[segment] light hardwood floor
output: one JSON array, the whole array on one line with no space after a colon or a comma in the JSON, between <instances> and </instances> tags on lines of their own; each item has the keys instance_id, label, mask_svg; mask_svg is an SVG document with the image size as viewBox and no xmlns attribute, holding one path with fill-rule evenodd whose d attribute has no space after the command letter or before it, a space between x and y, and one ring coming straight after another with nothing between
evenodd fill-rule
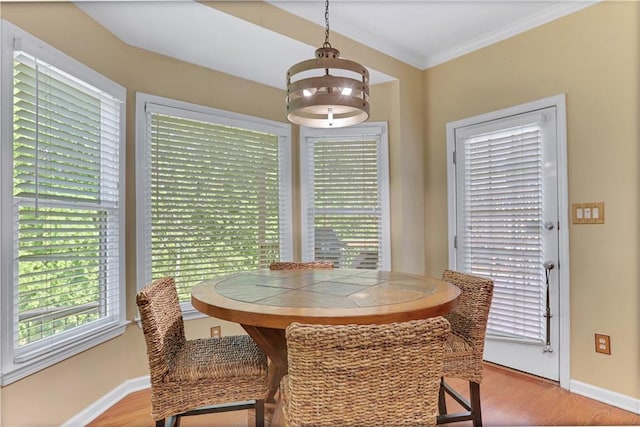
<instances>
[{"instance_id":1,"label":"light hardwood floor","mask_svg":"<svg viewBox=\"0 0 640 427\"><path fill-rule=\"evenodd\" d=\"M554 383L487 364L484 371L485 375L481 388L483 419L485 426L546 426L550 425L575 426L580 425L615 426L629 426L640 425L640 415L625 411L562 389ZM150 390L143 390L129 395L90 423L87 427L152 427L154 423L150 416ZM183 418L180 424L184 427L220 426L225 427L249 427L254 425L253 412L244 410L219 414L212 414ZM465 383L455 380L447 381L459 390L466 390ZM275 406L267 404L266 408L268 425ZM471 422L448 424L454 427L470 426ZM451 413L455 408L455 402L448 404Z\"/></svg>"}]
</instances>

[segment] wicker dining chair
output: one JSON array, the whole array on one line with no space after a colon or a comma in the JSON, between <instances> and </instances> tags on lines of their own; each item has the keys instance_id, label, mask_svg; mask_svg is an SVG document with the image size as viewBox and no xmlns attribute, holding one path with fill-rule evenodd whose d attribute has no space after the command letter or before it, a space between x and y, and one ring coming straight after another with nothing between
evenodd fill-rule
<instances>
[{"instance_id":1,"label":"wicker dining chair","mask_svg":"<svg viewBox=\"0 0 640 427\"><path fill-rule=\"evenodd\" d=\"M462 379L469 382L469 393L470 399L466 399L442 379L439 396L439 409L438 424L468 420L472 420L474 427L482 426L482 419L480 399L480 384L482 380L483 368L483 355L486 329L493 292L493 280L446 269L443 273L443 279L461 288L461 293L458 305L453 311L445 315L451 325L451 332L444 349L443 377L450 377ZM447 393L462 406L464 410L456 413L448 414L445 399Z\"/></svg>"},{"instance_id":2,"label":"wicker dining chair","mask_svg":"<svg viewBox=\"0 0 640 427\"><path fill-rule=\"evenodd\" d=\"M272 262L269 267L270 270L279 270L302 269L334 269L334 262L318 261L313 261L311 262Z\"/></svg>"},{"instance_id":3,"label":"wicker dining chair","mask_svg":"<svg viewBox=\"0 0 640 427\"><path fill-rule=\"evenodd\" d=\"M264 401L267 391L267 358L250 337L244 335L186 340L183 319L173 277L166 277L153 281L138 294L136 299L140 314L148 354L151 382L152 415L157 427L165 426L165 419L169 419L172 425L179 426L181 416L196 415L206 413L255 408L256 426L264 426Z\"/></svg>"},{"instance_id":4,"label":"wicker dining chair","mask_svg":"<svg viewBox=\"0 0 640 427\"><path fill-rule=\"evenodd\" d=\"M286 426L432 426L436 424L438 390L442 369L443 347L450 330L449 322L441 316L434 318L379 325L314 325L293 323L286 329L289 369L280 386L282 417Z\"/></svg>"}]
</instances>

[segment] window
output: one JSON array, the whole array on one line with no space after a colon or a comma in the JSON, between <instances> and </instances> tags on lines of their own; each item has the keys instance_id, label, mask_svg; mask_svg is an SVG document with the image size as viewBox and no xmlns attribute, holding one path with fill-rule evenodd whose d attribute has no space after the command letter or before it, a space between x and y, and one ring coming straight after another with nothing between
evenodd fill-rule
<instances>
[{"instance_id":1,"label":"window","mask_svg":"<svg viewBox=\"0 0 640 427\"><path fill-rule=\"evenodd\" d=\"M2 60L2 265L2 383L6 384L122 333L124 328L124 212L123 208L124 110L125 89L2 20L3 31Z\"/></svg>"},{"instance_id":2,"label":"window","mask_svg":"<svg viewBox=\"0 0 640 427\"><path fill-rule=\"evenodd\" d=\"M302 255L304 260L318 260L333 261L337 268L391 269L390 252L388 169L388 153L386 123L367 123L363 125L340 129L303 129L301 139L301 193L303 242Z\"/></svg>"},{"instance_id":3,"label":"window","mask_svg":"<svg viewBox=\"0 0 640 427\"><path fill-rule=\"evenodd\" d=\"M160 277L173 275L185 313L190 313L190 289L198 282L228 273L267 267L272 260L292 259L290 208L290 126L282 124L138 93L137 109L139 120L137 143L138 173L138 287Z\"/></svg>"}]
</instances>

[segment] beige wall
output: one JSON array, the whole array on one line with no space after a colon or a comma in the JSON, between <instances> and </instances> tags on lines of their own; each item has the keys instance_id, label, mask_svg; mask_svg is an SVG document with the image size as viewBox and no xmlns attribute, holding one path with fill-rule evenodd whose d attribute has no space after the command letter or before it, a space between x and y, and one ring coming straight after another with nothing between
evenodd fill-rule
<instances>
[{"instance_id":1,"label":"beige wall","mask_svg":"<svg viewBox=\"0 0 640 427\"><path fill-rule=\"evenodd\" d=\"M260 85L128 46L99 25L71 3L63 2L38 3L0 3L0 15L4 18L127 88L127 196L126 200L127 254L127 319L136 317L135 201L134 112L136 92L143 92L278 121L284 121L284 91ZM341 49L343 56L375 66L378 70L402 80L371 87L371 121L389 121L392 197L392 260L394 268L407 271L424 272L424 234L422 156L413 154L422 152L422 91L422 72L341 37L332 37L332 42ZM13 427L60 425L127 380L147 375L148 369L143 338L138 325L132 324L124 335L0 389L0 425ZM250 2L222 2L215 6L284 33L301 37L313 45L323 35L323 29L286 14L269 5ZM241 333L241 327L211 318L187 322L188 337L206 336L212 324L222 324L224 334ZM295 145L297 128L293 127L292 132Z\"/></svg>"},{"instance_id":2,"label":"beige wall","mask_svg":"<svg viewBox=\"0 0 640 427\"><path fill-rule=\"evenodd\" d=\"M639 211L639 182L640 54L640 2L604 2L528 32L425 71L426 169L426 271L437 276L447 264L447 200L445 148L446 144L445 126L448 122L562 93L566 94L567 111L569 203L605 201L606 221L605 225L570 225L571 379L636 398L640 397L640 293L639 286L640 232L638 227ZM612 356L596 354L594 350L594 333L611 335Z\"/></svg>"}]
</instances>

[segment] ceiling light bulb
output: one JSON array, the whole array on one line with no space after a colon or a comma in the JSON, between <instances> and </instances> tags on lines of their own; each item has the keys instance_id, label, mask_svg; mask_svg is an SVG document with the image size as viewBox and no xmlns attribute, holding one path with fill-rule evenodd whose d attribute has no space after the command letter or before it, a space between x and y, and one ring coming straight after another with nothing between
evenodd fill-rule
<instances>
[{"instance_id":1,"label":"ceiling light bulb","mask_svg":"<svg viewBox=\"0 0 640 427\"><path fill-rule=\"evenodd\" d=\"M312 92L310 90L306 89L303 90L303 94L306 98L307 97L312 95Z\"/></svg>"},{"instance_id":2,"label":"ceiling light bulb","mask_svg":"<svg viewBox=\"0 0 640 427\"><path fill-rule=\"evenodd\" d=\"M341 94L346 96L351 95L352 91L352 89L348 87L346 87L342 89Z\"/></svg>"},{"instance_id":3,"label":"ceiling light bulb","mask_svg":"<svg viewBox=\"0 0 640 427\"><path fill-rule=\"evenodd\" d=\"M333 109L334 108L330 107L328 109L328 121L330 126L334 125L333 124Z\"/></svg>"}]
</instances>

